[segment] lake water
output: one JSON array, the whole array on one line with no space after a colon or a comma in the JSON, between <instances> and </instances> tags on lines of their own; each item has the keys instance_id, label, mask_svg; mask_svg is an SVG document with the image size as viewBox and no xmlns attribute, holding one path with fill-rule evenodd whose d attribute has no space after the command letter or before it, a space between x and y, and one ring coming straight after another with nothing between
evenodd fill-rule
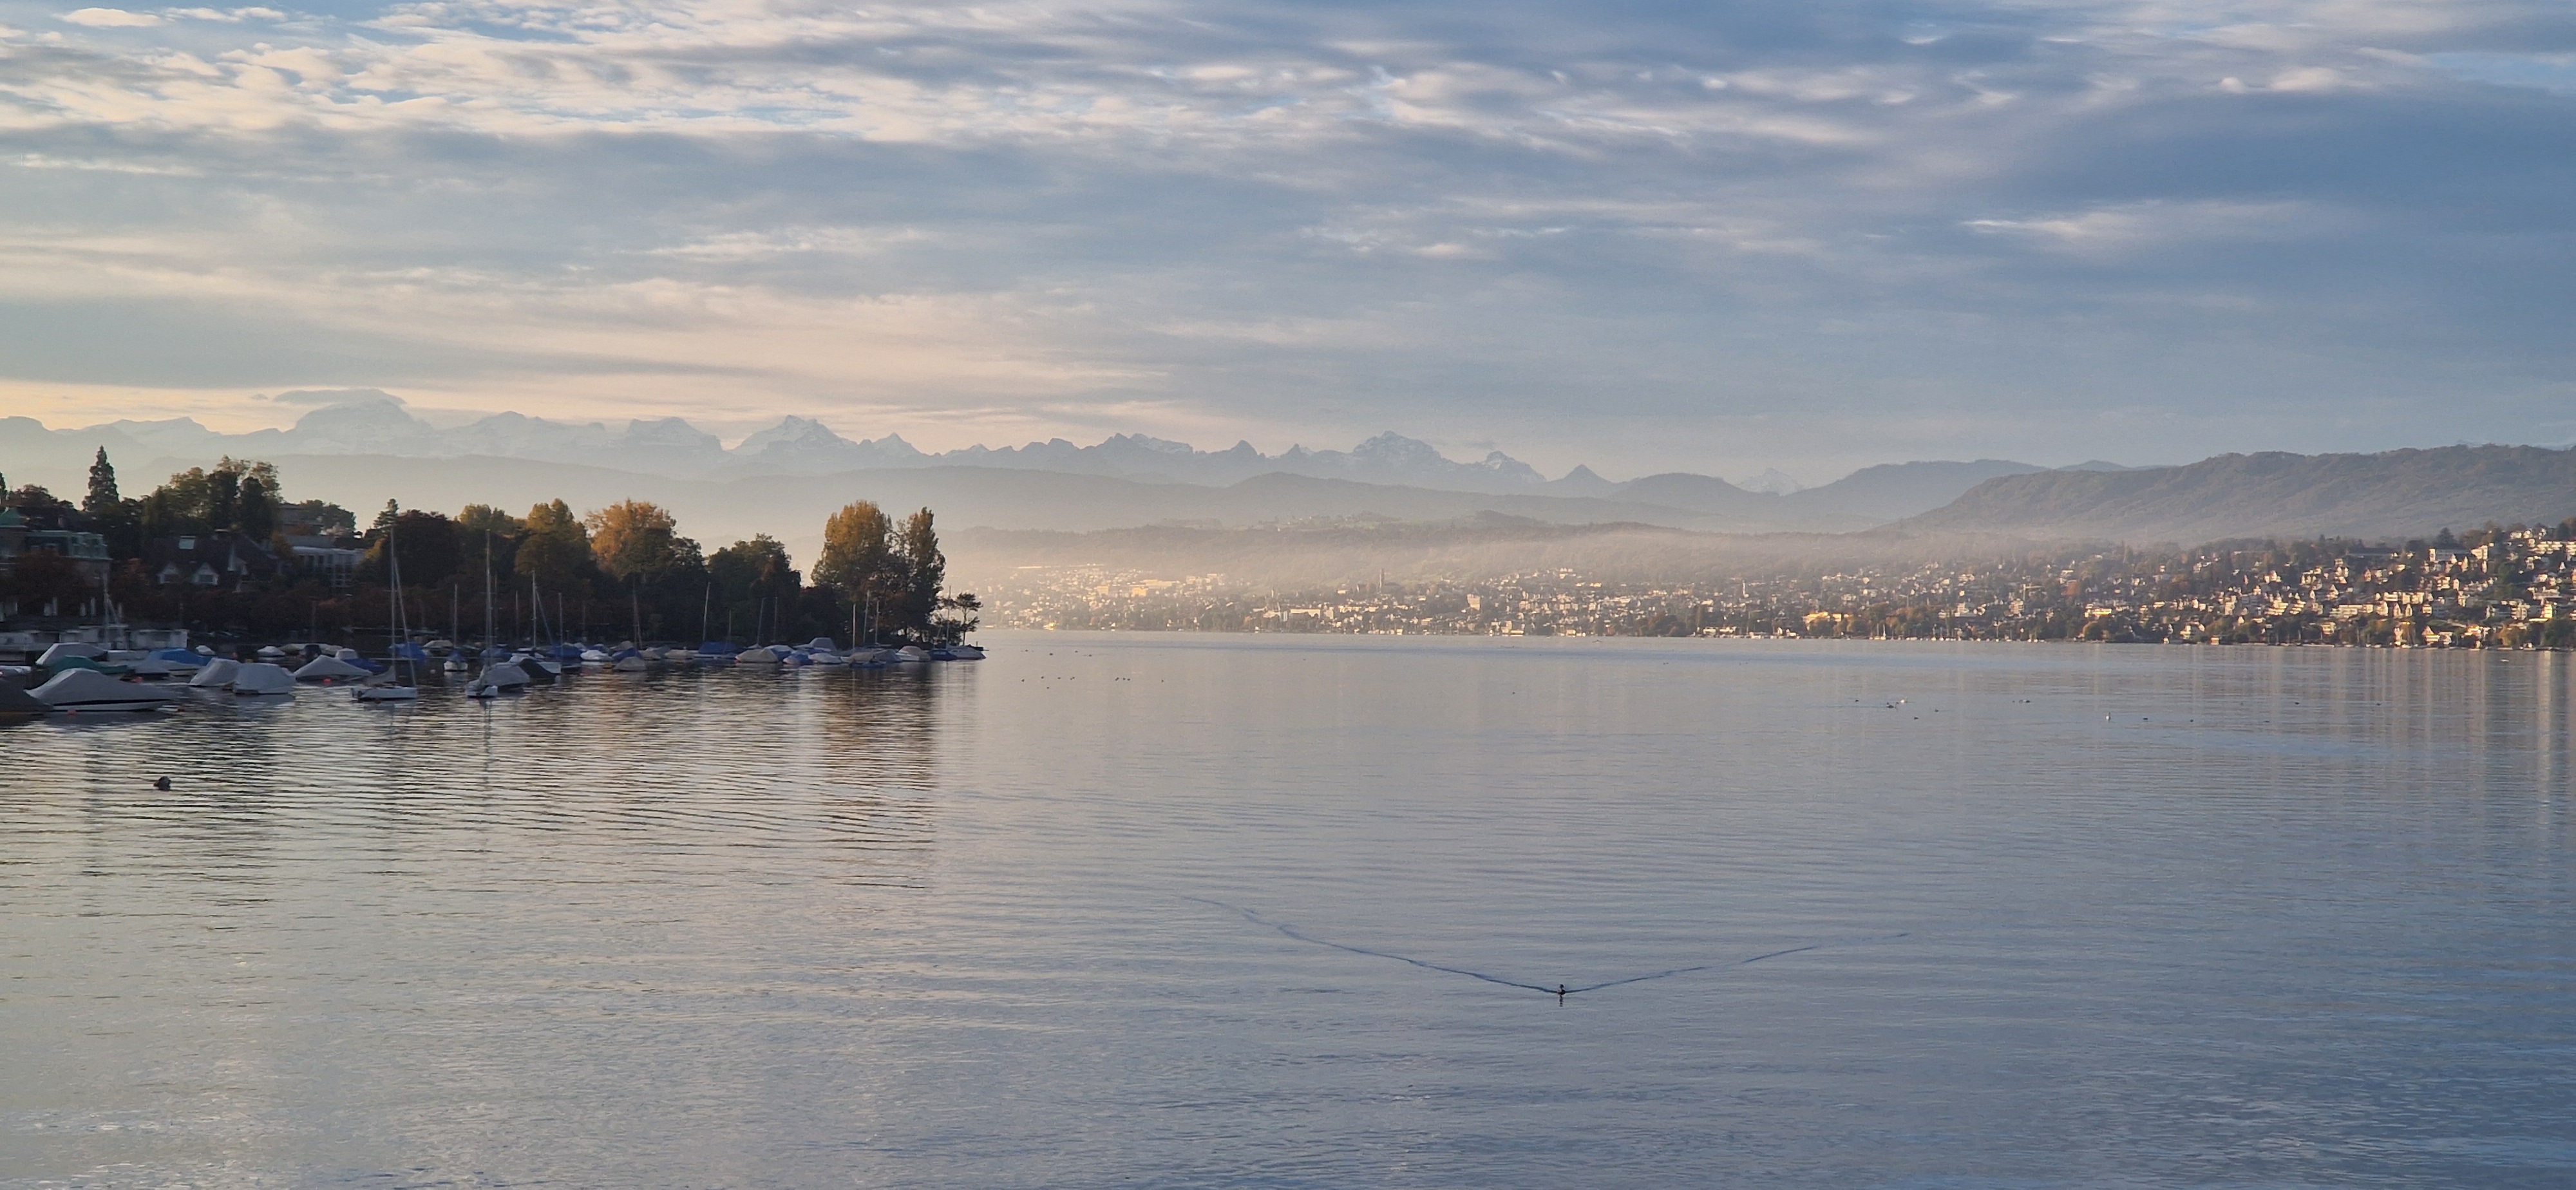
<instances>
[{"instance_id":1,"label":"lake water","mask_svg":"<svg viewBox=\"0 0 2576 1190\"><path fill-rule=\"evenodd\" d=\"M0 728L0 1186L1974 1186L2566 1186L2576 1183L2576 696L2569 656L2291 649L993 634L991 660L903 671L602 675L483 707L440 692L411 707L363 707L318 690L280 706L207 696L181 714ZM1584 985L1695 967L1563 998L1506 985Z\"/></svg>"}]
</instances>

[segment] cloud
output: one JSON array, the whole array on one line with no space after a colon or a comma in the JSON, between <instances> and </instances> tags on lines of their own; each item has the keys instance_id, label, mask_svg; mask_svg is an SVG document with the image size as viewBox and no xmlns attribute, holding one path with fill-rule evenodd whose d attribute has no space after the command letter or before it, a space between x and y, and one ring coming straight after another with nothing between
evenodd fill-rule
<instances>
[{"instance_id":1,"label":"cloud","mask_svg":"<svg viewBox=\"0 0 2576 1190\"><path fill-rule=\"evenodd\" d=\"M99 28L159 26L164 20L157 15L110 8L85 8L60 15L59 19L70 24Z\"/></svg>"},{"instance_id":2,"label":"cloud","mask_svg":"<svg viewBox=\"0 0 2576 1190\"><path fill-rule=\"evenodd\" d=\"M278 393L263 399L278 403L314 406L332 406L357 403L389 402L398 406L408 404L403 399L375 388L352 388L325 390L301 390Z\"/></svg>"},{"instance_id":3,"label":"cloud","mask_svg":"<svg viewBox=\"0 0 2576 1190\"><path fill-rule=\"evenodd\" d=\"M824 409L855 430L1111 428L1332 440L1398 425L1428 437L1499 439L1546 462L1829 473L1855 451L1919 449L1851 426L1947 424L1977 454L2120 455L2131 437L2079 440L2086 404L2155 411L2150 455L2247 446L2396 445L2426 433L2505 437L2546 414L2547 377L2566 375L2576 173L2576 18L2537 0L2081 0L2066 4L1873 0L1799 10L1542 4L1317 6L1243 0L872 7L654 0L607 6L439 0L292 16L270 9L79 10L52 44L12 39L0 61L0 383L128 385L157 408L204 394L395 385L440 404L617 418L627 408L738 417ZM2323 429L2356 392L2395 397L2359 429Z\"/></svg>"}]
</instances>

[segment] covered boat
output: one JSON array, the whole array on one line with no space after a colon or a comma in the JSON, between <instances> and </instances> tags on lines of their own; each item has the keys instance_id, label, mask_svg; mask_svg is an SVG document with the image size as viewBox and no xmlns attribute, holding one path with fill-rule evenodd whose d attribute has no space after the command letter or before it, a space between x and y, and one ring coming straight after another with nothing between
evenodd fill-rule
<instances>
[{"instance_id":1,"label":"covered boat","mask_svg":"<svg viewBox=\"0 0 2576 1190\"><path fill-rule=\"evenodd\" d=\"M281 666L271 663L259 662L239 665L231 676L230 686L235 695L250 696L286 695L294 693L295 677Z\"/></svg>"},{"instance_id":2,"label":"covered boat","mask_svg":"<svg viewBox=\"0 0 2576 1190\"><path fill-rule=\"evenodd\" d=\"M58 642L49 646L38 658L36 665L50 669L55 667L65 660L75 658L101 663L108 655L109 650L99 645L76 642Z\"/></svg>"},{"instance_id":3,"label":"covered boat","mask_svg":"<svg viewBox=\"0 0 2576 1190\"><path fill-rule=\"evenodd\" d=\"M305 682L332 682L363 678L369 676L369 671L334 657L318 657L293 672L294 680Z\"/></svg>"},{"instance_id":4,"label":"covered boat","mask_svg":"<svg viewBox=\"0 0 2576 1190\"><path fill-rule=\"evenodd\" d=\"M69 669L58 674L31 692L34 698L57 711L72 712L97 711L149 711L179 700L180 696L166 689L122 681L92 669Z\"/></svg>"},{"instance_id":5,"label":"covered boat","mask_svg":"<svg viewBox=\"0 0 2576 1190\"><path fill-rule=\"evenodd\" d=\"M891 660L898 663L925 663L931 660L929 652L917 645L906 645L896 651Z\"/></svg>"},{"instance_id":6,"label":"covered boat","mask_svg":"<svg viewBox=\"0 0 2576 1190\"><path fill-rule=\"evenodd\" d=\"M242 666L233 660L217 658L208 661L188 682L190 687L219 689L229 685Z\"/></svg>"},{"instance_id":7,"label":"covered boat","mask_svg":"<svg viewBox=\"0 0 2576 1190\"><path fill-rule=\"evenodd\" d=\"M151 654L152 658L168 665L175 670L186 670L193 671L201 668L209 662L210 657L185 649L171 648L157 651Z\"/></svg>"}]
</instances>

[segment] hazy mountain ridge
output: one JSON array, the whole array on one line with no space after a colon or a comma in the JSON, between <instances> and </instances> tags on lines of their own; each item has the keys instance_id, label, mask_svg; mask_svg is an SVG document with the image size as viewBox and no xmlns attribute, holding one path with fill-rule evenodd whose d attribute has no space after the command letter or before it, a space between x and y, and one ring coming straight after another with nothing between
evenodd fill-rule
<instances>
[{"instance_id":1,"label":"hazy mountain ridge","mask_svg":"<svg viewBox=\"0 0 2576 1190\"><path fill-rule=\"evenodd\" d=\"M2489 445L2396 450L2377 454L2227 454L2179 467L2123 471L2066 470L1998 477L1979 484L1946 506L1888 526L1894 532L1998 531L2029 537L2196 543L2229 538L2342 536L2384 540L2429 537L2443 527L2465 528L2493 522L2554 523L2576 513L2576 449Z\"/></svg>"},{"instance_id":2,"label":"hazy mountain ridge","mask_svg":"<svg viewBox=\"0 0 2576 1190\"><path fill-rule=\"evenodd\" d=\"M112 422L76 430L52 430L29 418L0 418L0 469L34 471L59 484L87 463L90 451L103 445L114 459L210 463L223 454L265 458L342 455L418 458L505 458L610 469L660 477L717 480L775 475L823 476L865 470L959 467L1045 472L1224 488L1273 474L1450 492L1613 501L1729 518L1728 528L1836 530L1863 527L1932 509L1989 475L2037 469L2021 462L1905 463L1863 469L1832 484L1778 493L1750 491L1716 477L1676 472L1616 484L1580 465L1555 482L1497 450L1476 463L1450 460L1431 444L1387 432L1343 452L1296 448L1266 456L1245 441L1218 453L1139 434L1114 435L1090 447L1059 439L1017 447L972 447L936 454L923 452L897 435L854 441L809 418L789 417L728 449L714 436L678 418L635 420L614 429L602 423L569 423L505 412L443 430L411 413L399 398L374 390L345 390L280 397L318 405L290 427L227 436L187 419Z\"/></svg>"}]
</instances>

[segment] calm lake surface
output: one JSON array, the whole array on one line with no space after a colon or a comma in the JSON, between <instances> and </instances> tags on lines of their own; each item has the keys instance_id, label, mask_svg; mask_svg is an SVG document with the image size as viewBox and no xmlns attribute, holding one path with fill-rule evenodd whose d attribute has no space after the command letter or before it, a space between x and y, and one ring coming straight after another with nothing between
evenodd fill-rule
<instances>
[{"instance_id":1,"label":"calm lake surface","mask_svg":"<svg viewBox=\"0 0 2576 1190\"><path fill-rule=\"evenodd\" d=\"M439 691L414 707L358 707L334 690L271 705L208 696L181 714L0 728L0 1186L2185 1186L2576 1185L2576 692L2568 656L2294 649L990 634L991 660L902 671L600 675L484 707ZM1580 986L1703 967L1560 998L1506 985Z\"/></svg>"}]
</instances>

